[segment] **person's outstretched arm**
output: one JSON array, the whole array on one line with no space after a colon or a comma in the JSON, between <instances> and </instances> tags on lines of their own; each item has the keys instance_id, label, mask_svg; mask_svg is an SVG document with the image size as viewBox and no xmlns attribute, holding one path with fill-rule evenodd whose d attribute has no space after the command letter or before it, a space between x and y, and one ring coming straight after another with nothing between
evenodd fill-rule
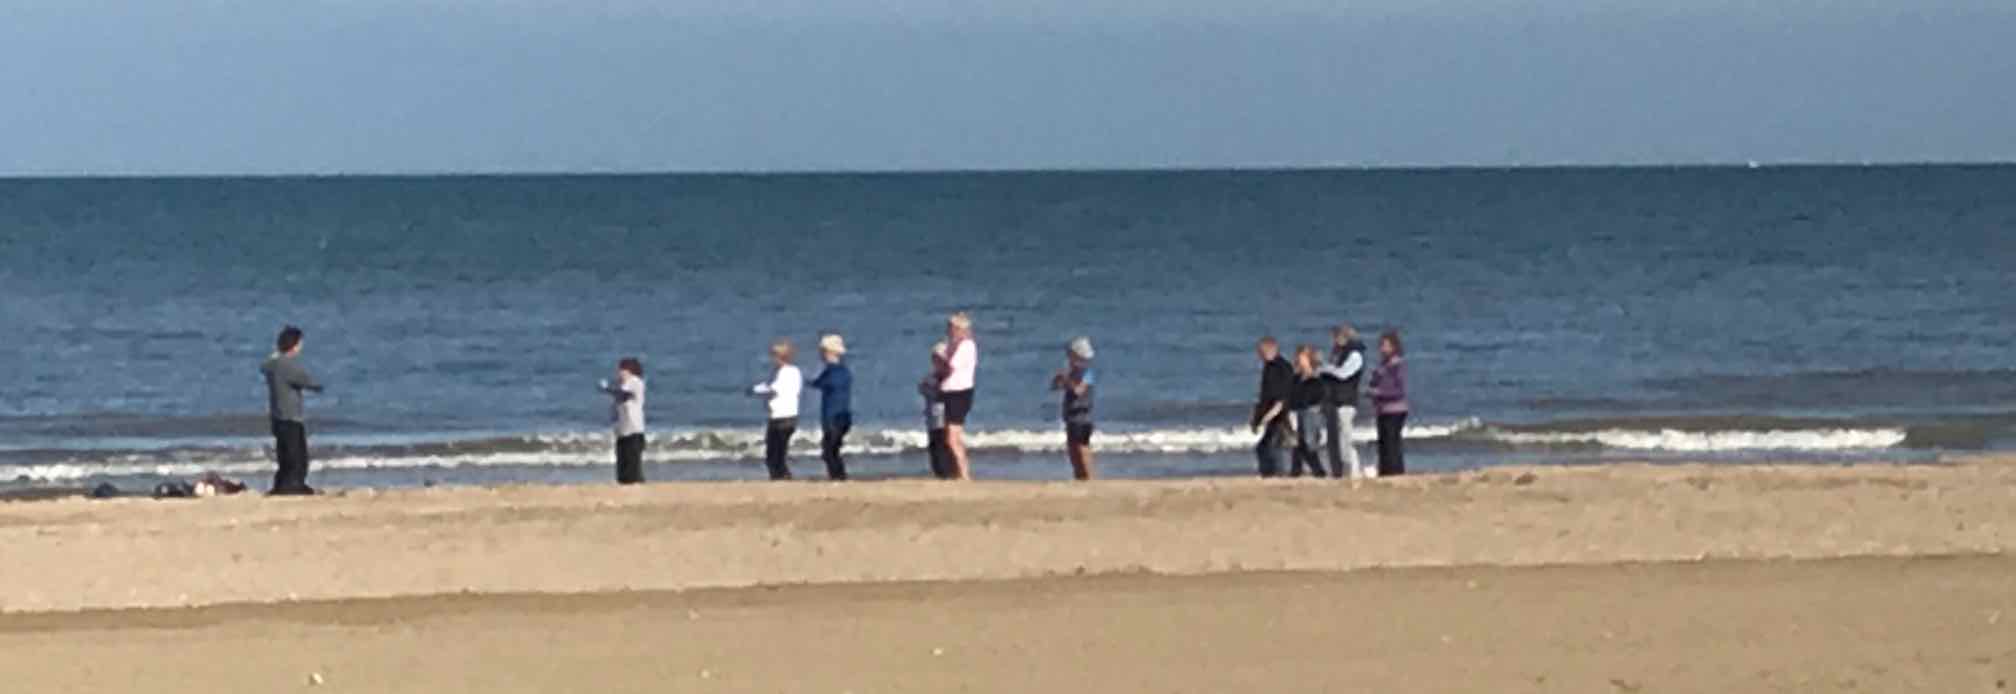
<instances>
[{"instance_id":1,"label":"person's outstretched arm","mask_svg":"<svg viewBox=\"0 0 2016 694\"><path fill-rule=\"evenodd\" d=\"M779 389L783 387L784 377L784 370L780 368L773 375L771 380L754 385L751 389L752 395L761 397L775 394Z\"/></svg>"},{"instance_id":2,"label":"person's outstretched arm","mask_svg":"<svg viewBox=\"0 0 2016 694\"><path fill-rule=\"evenodd\" d=\"M635 393L623 387L623 384L619 383L613 384L605 380L600 383L600 390L606 394L610 395L620 402L627 402L635 397Z\"/></svg>"},{"instance_id":3,"label":"person's outstretched arm","mask_svg":"<svg viewBox=\"0 0 2016 694\"><path fill-rule=\"evenodd\" d=\"M1319 367L1319 373L1341 381L1349 379L1357 375L1362 371L1364 362L1362 355L1357 352L1351 352L1342 364L1333 366L1327 364Z\"/></svg>"},{"instance_id":4,"label":"person's outstretched arm","mask_svg":"<svg viewBox=\"0 0 2016 694\"><path fill-rule=\"evenodd\" d=\"M320 392L324 390L324 386L314 379L312 375L301 365L290 360L288 366L286 377L288 385L297 389L312 392Z\"/></svg>"}]
</instances>

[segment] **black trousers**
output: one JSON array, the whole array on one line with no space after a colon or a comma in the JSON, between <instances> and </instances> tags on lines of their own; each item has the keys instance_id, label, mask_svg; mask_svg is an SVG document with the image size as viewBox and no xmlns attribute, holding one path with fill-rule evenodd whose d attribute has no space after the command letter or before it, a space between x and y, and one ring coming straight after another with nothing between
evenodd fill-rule
<instances>
[{"instance_id":1,"label":"black trousers","mask_svg":"<svg viewBox=\"0 0 2016 694\"><path fill-rule=\"evenodd\" d=\"M829 478L837 481L848 479L842 454L845 438L851 430L851 415L841 414L822 422L821 453Z\"/></svg>"},{"instance_id":2,"label":"black trousers","mask_svg":"<svg viewBox=\"0 0 2016 694\"><path fill-rule=\"evenodd\" d=\"M791 439L795 434L796 426L796 419L771 419L766 429L765 444L765 464L771 480L791 480L792 474L788 465L788 450Z\"/></svg>"},{"instance_id":3,"label":"black trousers","mask_svg":"<svg viewBox=\"0 0 2016 694\"><path fill-rule=\"evenodd\" d=\"M933 476L939 479L951 479L953 475L952 465L949 451L947 447L946 430L942 428L928 430L927 443L930 468Z\"/></svg>"},{"instance_id":4,"label":"black trousers","mask_svg":"<svg viewBox=\"0 0 2016 694\"><path fill-rule=\"evenodd\" d=\"M311 494L312 490L306 483L309 466L309 457L305 424L295 421L273 420L271 429L275 439L275 448L278 467L270 493L276 495L290 495Z\"/></svg>"},{"instance_id":5,"label":"black trousers","mask_svg":"<svg viewBox=\"0 0 2016 694\"><path fill-rule=\"evenodd\" d=\"M616 476L619 484L636 484L644 482L642 466L642 458L646 445L645 434L640 433L619 437L616 441Z\"/></svg>"},{"instance_id":6,"label":"black trousers","mask_svg":"<svg viewBox=\"0 0 2016 694\"><path fill-rule=\"evenodd\" d=\"M1282 472L1284 454L1285 450L1282 446L1285 440L1286 433L1281 423L1282 419L1278 418L1263 430L1255 446L1259 475L1264 478L1279 476ZM1289 416L1285 412L1280 417Z\"/></svg>"},{"instance_id":7,"label":"black trousers","mask_svg":"<svg viewBox=\"0 0 2016 694\"><path fill-rule=\"evenodd\" d=\"M1403 445L1403 432L1407 414L1382 414L1377 415L1378 457L1378 472L1380 477L1399 476L1405 473Z\"/></svg>"}]
</instances>

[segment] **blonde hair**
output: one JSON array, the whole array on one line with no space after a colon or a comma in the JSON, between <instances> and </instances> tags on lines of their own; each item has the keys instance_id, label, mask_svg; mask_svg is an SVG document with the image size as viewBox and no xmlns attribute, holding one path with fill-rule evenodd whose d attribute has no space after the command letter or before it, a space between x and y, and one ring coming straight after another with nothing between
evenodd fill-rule
<instances>
[{"instance_id":1,"label":"blonde hair","mask_svg":"<svg viewBox=\"0 0 2016 694\"><path fill-rule=\"evenodd\" d=\"M789 361L795 357L795 348L792 342L787 338L780 338L772 342L770 349L772 356L785 361Z\"/></svg>"},{"instance_id":2,"label":"blonde hair","mask_svg":"<svg viewBox=\"0 0 2016 694\"><path fill-rule=\"evenodd\" d=\"M972 327L971 315L961 310L950 315L947 320L947 324L962 331L970 331Z\"/></svg>"}]
</instances>

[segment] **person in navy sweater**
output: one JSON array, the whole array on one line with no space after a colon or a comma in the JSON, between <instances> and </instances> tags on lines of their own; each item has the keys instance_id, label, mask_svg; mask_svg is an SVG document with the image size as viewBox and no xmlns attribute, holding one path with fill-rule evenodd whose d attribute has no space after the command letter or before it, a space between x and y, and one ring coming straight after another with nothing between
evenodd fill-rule
<instances>
[{"instance_id":1,"label":"person in navy sweater","mask_svg":"<svg viewBox=\"0 0 2016 694\"><path fill-rule=\"evenodd\" d=\"M843 337L837 334L827 334L820 339L819 348L825 367L819 376L809 384L821 393L822 457L830 479L843 482L847 477L842 451L845 439L851 429L851 372L843 359L847 351Z\"/></svg>"}]
</instances>

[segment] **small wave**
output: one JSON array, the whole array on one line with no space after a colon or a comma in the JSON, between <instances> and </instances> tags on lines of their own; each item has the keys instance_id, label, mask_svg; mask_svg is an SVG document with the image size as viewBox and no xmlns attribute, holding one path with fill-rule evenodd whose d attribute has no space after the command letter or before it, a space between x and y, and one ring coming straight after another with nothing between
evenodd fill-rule
<instances>
[{"instance_id":1,"label":"small wave","mask_svg":"<svg viewBox=\"0 0 2016 694\"><path fill-rule=\"evenodd\" d=\"M561 432L454 442L438 442L384 446L315 445L314 467L323 470L442 469L497 467L591 467L611 464L608 432ZM197 450L96 452L76 451L67 459L0 467L0 479L43 483L114 477L188 477L211 471L235 476L269 472L273 465L265 449L238 448ZM1095 434L1095 447L1107 454L1216 454L1249 450L1255 441L1252 432L1236 428L1203 428L1199 429L1103 432ZM654 433L646 452L647 463L735 462L761 460L764 444L762 432L754 430L703 430ZM1064 449L1062 430L1013 429L970 432L969 447L976 455L1058 453ZM879 430L856 431L847 441L850 456L884 456L922 454L928 441L922 430ZM1474 419L1459 422L1408 427L1405 435L1411 439L1441 439L1482 425ZM817 455L819 439L816 427L798 432L791 444L795 456ZM1355 431L1358 443L1369 443L1375 436L1368 426Z\"/></svg>"},{"instance_id":2,"label":"small wave","mask_svg":"<svg viewBox=\"0 0 2016 694\"><path fill-rule=\"evenodd\" d=\"M1489 430L1478 434L1483 439L1518 446L1564 446L1583 445L1617 449L1700 453L1754 451L1847 451L1891 448L1905 443L1908 431L1900 428L1877 428L1865 429L1837 428L1805 430L1739 430L1697 431L1677 429L1640 430L1610 429L1589 431L1555 432Z\"/></svg>"}]
</instances>

